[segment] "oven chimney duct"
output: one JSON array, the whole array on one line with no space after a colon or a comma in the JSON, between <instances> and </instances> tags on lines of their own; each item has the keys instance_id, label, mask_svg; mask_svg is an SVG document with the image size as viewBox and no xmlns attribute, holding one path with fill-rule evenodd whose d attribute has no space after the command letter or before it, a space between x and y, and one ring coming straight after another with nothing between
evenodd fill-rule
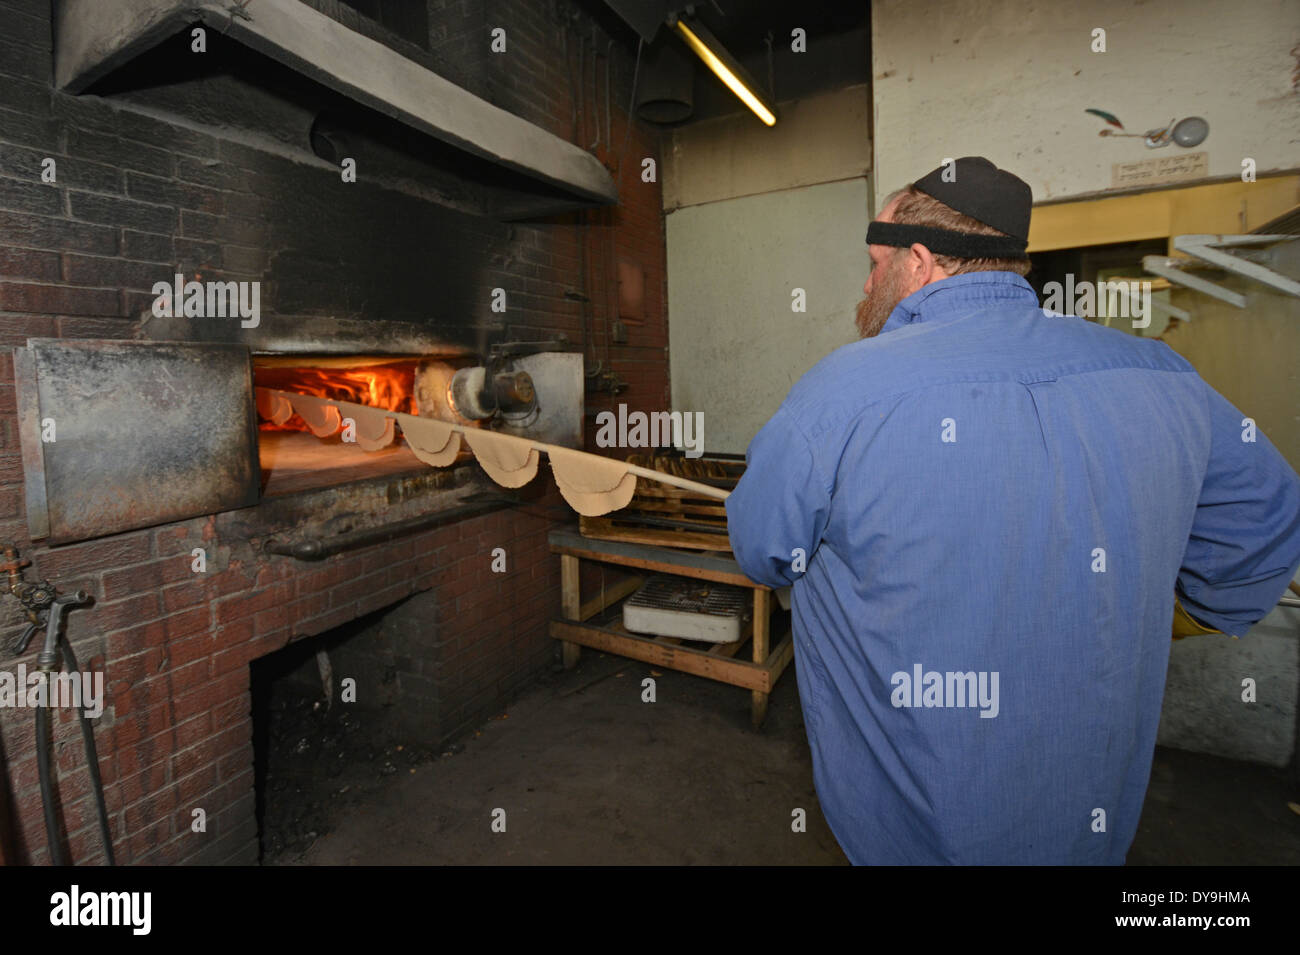
<instances>
[{"instance_id":1,"label":"oven chimney duct","mask_svg":"<svg viewBox=\"0 0 1300 955\"><path fill-rule=\"evenodd\" d=\"M636 92L636 111L641 118L657 124L670 124L684 122L694 114L694 70L690 62L670 37L646 47L641 79Z\"/></svg>"}]
</instances>

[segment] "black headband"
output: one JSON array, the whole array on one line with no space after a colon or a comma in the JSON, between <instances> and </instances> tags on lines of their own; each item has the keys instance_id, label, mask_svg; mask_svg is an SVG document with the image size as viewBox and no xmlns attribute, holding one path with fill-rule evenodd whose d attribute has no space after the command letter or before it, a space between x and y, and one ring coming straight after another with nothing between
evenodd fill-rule
<instances>
[{"instance_id":1,"label":"black headband","mask_svg":"<svg viewBox=\"0 0 1300 955\"><path fill-rule=\"evenodd\" d=\"M866 235L866 243L906 248L918 242L935 254L963 258L1026 258L1027 240L1006 236L983 235L925 226L872 221Z\"/></svg>"}]
</instances>

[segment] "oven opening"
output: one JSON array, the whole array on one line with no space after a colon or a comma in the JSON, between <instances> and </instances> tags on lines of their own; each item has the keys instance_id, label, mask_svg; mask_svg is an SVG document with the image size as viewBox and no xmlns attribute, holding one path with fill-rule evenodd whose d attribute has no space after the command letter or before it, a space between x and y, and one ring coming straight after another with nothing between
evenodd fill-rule
<instances>
[{"instance_id":1,"label":"oven opening","mask_svg":"<svg viewBox=\"0 0 1300 955\"><path fill-rule=\"evenodd\" d=\"M449 390L456 370L474 362L461 356L338 356L273 355L253 357L254 387L307 394L466 424L470 423L453 412ZM341 432L324 438L315 436L297 413L278 426L263 414L259 402L258 441L263 496L272 496L377 477L427 470L400 437L389 446L377 451L365 451L358 444L344 441Z\"/></svg>"}]
</instances>

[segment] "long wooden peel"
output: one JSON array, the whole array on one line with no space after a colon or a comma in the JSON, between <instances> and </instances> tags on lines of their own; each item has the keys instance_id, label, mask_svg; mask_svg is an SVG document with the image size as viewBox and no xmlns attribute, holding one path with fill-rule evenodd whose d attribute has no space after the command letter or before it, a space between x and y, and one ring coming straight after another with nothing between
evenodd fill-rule
<instances>
[{"instance_id":1,"label":"long wooden peel","mask_svg":"<svg viewBox=\"0 0 1300 955\"><path fill-rule=\"evenodd\" d=\"M629 473L665 484L692 491L723 501L730 495L730 491L718 488L688 479L624 462L620 462ZM508 435L521 441L527 441L532 448L549 454L554 448L564 452L575 453L605 461L612 460L605 456L549 444L514 435ZM454 424L453 428L462 432L470 430Z\"/></svg>"},{"instance_id":2,"label":"long wooden peel","mask_svg":"<svg viewBox=\"0 0 1300 955\"><path fill-rule=\"evenodd\" d=\"M728 499L730 492L710 485L625 462L618 462L626 471L639 477L687 490L719 500ZM426 422L430 420L405 413L367 406L335 399L301 394L273 389L258 389L290 401L295 398L307 398L333 405L341 412L345 409L353 408L370 413L379 413L395 419L399 425L406 419ZM614 459L604 456L555 445L516 435L501 435L550 455L554 450L569 455L583 455L605 464ZM453 422L442 421L441 423L462 434L479 431Z\"/></svg>"},{"instance_id":3,"label":"long wooden peel","mask_svg":"<svg viewBox=\"0 0 1300 955\"><path fill-rule=\"evenodd\" d=\"M627 464L628 473L666 484L693 491L720 500L726 500L731 492L727 490L714 487L698 482L635 465Z\"/></svg>"}]
</instances>

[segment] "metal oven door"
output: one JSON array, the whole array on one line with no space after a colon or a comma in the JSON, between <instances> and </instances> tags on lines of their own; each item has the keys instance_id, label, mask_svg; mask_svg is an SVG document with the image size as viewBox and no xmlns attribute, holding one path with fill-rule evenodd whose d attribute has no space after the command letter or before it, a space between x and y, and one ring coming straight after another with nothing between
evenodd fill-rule
<instances>
[{"instance_id":1,"label":"metal oven door","mask_svg":"<svg viewBox=\"0 0 1300 955\"><path fill-rule=\"evenodd\" d=\"M249 350L244 345L90 340L29 339L26 347L13 350L29 531L33 540L65 543L257 504L259 492L256 416Z\"/></svg>"}]
</instances>

